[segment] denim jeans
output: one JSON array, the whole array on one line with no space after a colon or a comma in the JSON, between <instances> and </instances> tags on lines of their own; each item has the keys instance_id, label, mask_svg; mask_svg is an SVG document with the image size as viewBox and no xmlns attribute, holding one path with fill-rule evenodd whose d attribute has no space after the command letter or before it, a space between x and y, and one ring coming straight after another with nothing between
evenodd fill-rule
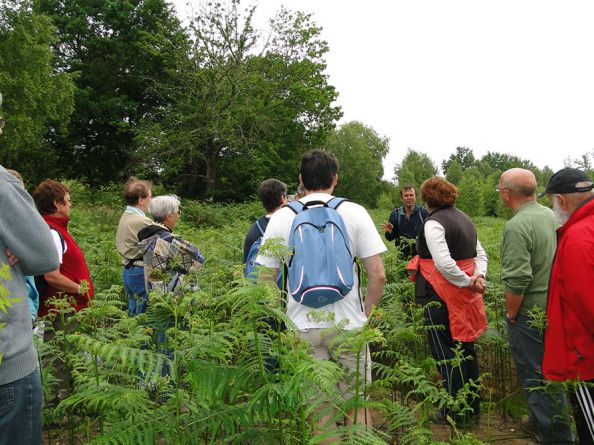
<instances>
[{"instance_id":1,"label":"denim jeans","mask_svg":"<svg viewBox=\"0 0 594 445\"><path fill-rule=\"evenodd\" d=\"M519 315L514 325L508 321L507 325L510 350L514 359L520 383L525 392L531 421L535 425L538 437L542 444L559 445L573 443L570 427L568 401L566 395L561 391L555 391L551 386L545 393L541 367L543 356L543 336L536 328L529 325L529 317L525 315Z\"/></svg>"},{"instance_id":2,"label":"denim jeans","mask_svg":"<svg viewBox=\"0 0 594 445\"><path fill-rule=\"evenodd\" d=\"M144 277L144 267L138 266L131 266L133 267L123 269L123 284L129 298L128 302L129 314L131 317L145 312L146 310L148 297L147 296Z\"/></svg>"},{"instance_id":3,"label":"denim jeans","mask_svg":"<svg viewBox=\"0 0 594 445\"><path fill-rule=\"evenodd\" d=\"M27 376L16 381L0 386L0 445L29 444L37 445L41 444L41 425L42 391L39 370L37 370Z\"/></svg>"}]
</instances>

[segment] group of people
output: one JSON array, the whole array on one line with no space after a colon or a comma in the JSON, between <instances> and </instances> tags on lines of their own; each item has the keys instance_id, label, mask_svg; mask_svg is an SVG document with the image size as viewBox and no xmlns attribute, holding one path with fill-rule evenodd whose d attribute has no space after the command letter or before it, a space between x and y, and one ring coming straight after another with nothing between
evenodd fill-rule
<instances>
[{"instance_id":1,"label":"group of people","mask_svg":"<svg viewBox=\"0 0 594 445\"><path fill-rule=\"evenodd\" d=\"M503 173L497 187L503 205L512 210L514 215L505 225L500 252L509 344L528 403L529 414L521 423L543 444L574 443L566 394L546 387L545 380L577 382L570 396L580 444L591 444L594 436L594 301L592 293L594 276L594 200L592 180L582 171L569 168L556 172L540 196L548 195L553 211L537 202L535 177L529 170L515 168ZM465 402L454 407L440 406L432 418L437 423L473 423L480 417L479 366L474 343L488 327L483 298L488 259L470 218L454 206L459 192L455 186L440 176L425 180L420 189L425 208L417 205L414 186L401 188L402 206L393 210L388 221L380 224L387 240L394 241L402 256L412 259L406 268L415 282L415 302L423 306L428 332L428 341L445 389L455 397L464 385L470 385ZM342 321L346 330L360 329L380 299L386 279L380 254L386 250L366 210L356 204L348 202L337 209L345 224L350 248L368 274L368 285L364 299L357 282L343 299L317 309L333 315L332 320L310 316L311 309L288 296L286 312L297 331L297 335L311 344L313 357L332 360L333 336L323 332ZM267 213L250 228L244 244L244 263L255 240L279 239L288 247L297 214L287 204L287 186L274 178L261 183L260 196ZM306 207L311 201L317 206L331 202L338 179L338 163L331 153L316 149L302 156L299 180L306 190L300 201ZM254 263L273 268L275 279L291 261L294 251L283 258L259 254ZM360 357L342 350L338 361L346 370L354 371L353 362L370 363L367 350ZM334 427L327 417L320 419L318 429ZM360 369L361 379L370 379L369 366ZM346 390L348 381L340 386L345 397L353 396ZM352 412L346 421L354 421Z\"/></svg>"},{"instance_id":2,"label":"group of people","mask_svg":"<svg viewBox=\"0 0 594 445\"><path fill-rule=\"evenodd\" d=\"M592 443L594 435L594 296L594 200L592 180L582 171L568 168L555 173L544 190L553 206L552 211L537 202L535 176L527 170L511 169L502 174L497 188L501 202L515 214L505 225L501 247L502 273L510 348L528 401L530 415L527 422L542 443L574 443L567 416L568 406L564 393L553 396L543 388L543 380L576 381L575 392L570 393L580 444ZM371 361L367 347L356 353L339 347L338 333L327 333L333 328L349 331L362 329L383 294L386 276L381 256L387 249L367 210L358 204L332 196L338 181L339 162L326 150L311 150L301 157L299 180L302 194L291 205L285 184L273 178L263 182L258 192L267 213L255 222L247 234L243 254L244 263L264 266L273 271L260 277L275 282L286 291L286 313L298 338L311 345L311 354L317 359L336 360L351 375L359 373L360 381L371 381ZM40 287L39 315L52 313L54 297L69 297L74 312L88 306L94 289L83 253L68 230L72 196L66 185L47 179L34 190L32 199L22 186L22 179L0 166L0 263L9 265L10 279L2 278L0 347L0 444L41 443L41 389L37 356L32 340L31 319L36 317L35 293L26 289ZM415 301L424 307L430 350L437 363L444 387L454 397L465 384L479 384L479 368L474 343L487 328L483 296L486 289L487 257L470 217L455 207L458 189L442 177L428 178L419 188L425 207L418 206L414 187L401 188L402 207L395 209L381 228L411 260L406 268L415 282ZM200 250L172 233L181 216L180 201L174 194L152 198L152 183L133 178L124 185L124 199L127 205L118 225L115 244L122 258L122 275L130 317L146 312L150 291L174 292L189 272L198 270L205 259ZM479 419L480 399L476 391L468 391L462 408L439 406L433 421L464 423ZM303 253L295 249L282 258L253 248L275 238L290 249L299 242L304 250L312 231L320 237L315 252L303 260ZM343 283L316 283L305 289L300 285L308 281L306 262L315 258L319 270L330 264L337 269L323 279L339 280ZM346 422L369 423L367 410L354 408L346 416ZM314 428L319 432L337 427L329 409ZM367 275L367 287L363 294L356 268L359 261ZM547 312L544 334L534 320L536 311ZM344 398L354 397L347 378L338 387ZM165 279L160 271L175 255L177 260ZM346 271L336 252L349 254ZM20 297L30 294L32 310ZM294 262L300 264L301 270L294 273Z\"/></svg>"}]
</instances>

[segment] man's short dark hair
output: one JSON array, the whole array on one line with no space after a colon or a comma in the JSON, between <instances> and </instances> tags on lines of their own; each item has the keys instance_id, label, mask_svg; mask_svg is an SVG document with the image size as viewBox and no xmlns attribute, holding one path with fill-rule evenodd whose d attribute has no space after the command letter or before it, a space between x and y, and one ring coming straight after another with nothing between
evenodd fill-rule
<instances>
[{"instance_id":1,"label":"man's short dark hair","mask_svg":"<svg viewBox=\"0 0 594 445\"><path fill-rule=\"evenodd\" d=\"M259 185L258 195L267 212L271 212L277 208L282 204L282 197L287 195L287 185L279 180L272 178L264 181Z\"/></svg>"},{"instance_id":2,"label":"man's short dark hair","mask_svg":"<svg viewBox=\"0 0 594 445\"><path fill-rule=\"evenodd\" d=\"M408 190L412 190L415 191L415 196L416 194L416 190L414 186L410 185L404 185L400 190L400 194L402 198L404 192Z\"/></svg>"},{"instance_id":3,"label":"man's short dark hair","mask_svg":"<svg viewBox=\"0 0 594 445\"><path fill-rule=\"evenodd\" d=\"M302 156L300 170L303 185L308 192L314 191L325 190L332 186L333 178L338 173L339 165L337 160L332 153L325 150L316 149L306 153Z\"/></svg>"},{"instance_id":4,"label":"man's short dark hair","mask_svg":"<svg viewBox=\"0 0 594 445\"><path fill-rule=\"evenodd\" d=\"M127 205L134 206L138 204L140 198L146 198L150 196L152 188L152 181L140 180L132 176L126 183L123 190L124 200Z\"/></svg>"}]
</instances>

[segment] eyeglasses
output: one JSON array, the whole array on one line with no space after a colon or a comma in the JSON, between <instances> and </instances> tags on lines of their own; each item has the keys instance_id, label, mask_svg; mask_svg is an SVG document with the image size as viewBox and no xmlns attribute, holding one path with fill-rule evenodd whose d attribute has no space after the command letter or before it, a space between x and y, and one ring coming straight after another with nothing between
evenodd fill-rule
<instances>
[{"instance_id":1,"label":"eyeglasses","mask_svg":"<svg viewBox=\"0 0 594 445\"><path fill-rule=\"evenodd\" d=\"M0 119L0 129L4 128L5 124L5 119L1 118Z\"/></svg>"},{"instance_id":2,"label":"eyeglasses","mask_svg":"<svg viewBox=\"0 0 594 445\"><path fill-rule=\"evenodd\" d=\"M502 191L509 190L509 189L497 186L495 187L495 191L499 193L500 192Z\"/></svg>"}]
</instances>

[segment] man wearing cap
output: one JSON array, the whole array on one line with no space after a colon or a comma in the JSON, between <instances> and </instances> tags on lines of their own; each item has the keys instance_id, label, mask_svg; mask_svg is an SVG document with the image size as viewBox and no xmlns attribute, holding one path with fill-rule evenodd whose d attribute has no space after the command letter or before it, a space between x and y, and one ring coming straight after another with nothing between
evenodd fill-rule
<instances>
[{"instance_id":1,"label":"man wearing cap","mask_svg":"<svg viewBox=\"0 0 594 445\"><path fill-rule=\"evenodd\" d=\"M543 355L543 340L542 331L532 325L532 311L544 313L546 309L548 282L556 247L555 231L556 227L555 218L552 211L536 202L536 178L530 170L514 168L506 171L501 175L497 189L500 198L504 206L512 210L515 215L505 224L500 249L510 351L514 359L519 379L526 395L529 413L522 422L524 427L532 433L544 444L573 444L569 425L567 398L562 394L558 397L552 398L544 391L541 367Z\"/></svg>"},{"instance_id":2,"label":"man wearing cap","mask_svg":"<svg viewBox=\"0 0 594 445\"><path fill-rule=\"evenodd\" d=\"M558 381L576 381L575 390L570 393L580 444L594 444L594 337L594 199L592 179L582 171L571 168L565 168L554 174L550 179L544 193L538 196L547 194L553 206L556 218L561 225L557 230L558 248L551 272L547 310L547 325L544 342L543 374L546 379Z\"/></svg>"}]
</instances>

